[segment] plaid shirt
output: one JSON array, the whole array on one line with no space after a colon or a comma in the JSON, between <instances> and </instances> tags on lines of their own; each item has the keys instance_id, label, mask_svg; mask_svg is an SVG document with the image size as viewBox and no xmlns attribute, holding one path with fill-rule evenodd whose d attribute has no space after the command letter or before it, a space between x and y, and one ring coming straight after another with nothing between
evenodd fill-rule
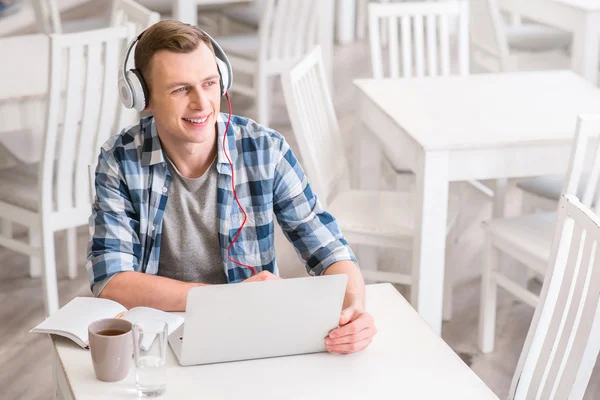
<instances>
[{"instance_id":1,"label":"plaid shirt","mask_svg":"<svg viewBox=\"0 0 600 400\"><path fill-rule=\"evenodd\" d=\"M235 169L235 182L237 196L247 216L247 222L230 251L231 259L255 267L257 273L264 269L278 275L274 245L274 214L286 235L306 264L307 271L312 275L321 275L331 263L343 260L357 261L332 215L323 210L292 150L281 135L245 118L232 115L231 124L227 132L228 153ZM86 267L91 285L122 271L136 271L157 275L161 240L162 223L172 179L167 167L153 118L148 117L104 143L99 156L95 181L96 195L90 219L90 238ZM230 283L239 282L251 276L251 270L238 266L227 259L227 248L242 225L243 215L233 198L231 187L232 172L222 147L222 139L228 114L220 114L218 118L218 142L217 169L218 173L217 214L219 221L219 240L225 275Z\"/></svg>"}]
</instances>

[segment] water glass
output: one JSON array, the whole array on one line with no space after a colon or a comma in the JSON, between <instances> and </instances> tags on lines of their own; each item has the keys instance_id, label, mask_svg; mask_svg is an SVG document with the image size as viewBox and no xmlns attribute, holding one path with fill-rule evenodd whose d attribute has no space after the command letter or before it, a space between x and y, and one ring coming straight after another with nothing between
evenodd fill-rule
<instances>
[{"instance_id":1,"label":"water glass","mask_svg":"<svg viewBox=\"0 0 600 400\"><path fill-rule=\"evenodd\" d=\"M168 327L164 321L156 320L145 320L141 321L136 321L133 326L134 355L136 367L136 384L139 397L146 398L158 397L164 394L166 390L167 376L166 355Z\"/></svg>"}]
</instances>

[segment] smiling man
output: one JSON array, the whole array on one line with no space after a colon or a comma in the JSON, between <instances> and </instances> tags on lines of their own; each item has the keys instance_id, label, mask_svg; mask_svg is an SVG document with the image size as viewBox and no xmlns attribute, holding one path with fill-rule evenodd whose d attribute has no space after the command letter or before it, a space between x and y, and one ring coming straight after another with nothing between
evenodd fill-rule
<instances>
[{"instance_id":1,"label":"smiling man","mask_svg":"<svg viewBox=\"0 0 600 400\"><path fill-rule=\"evenodd\" d=\"M323 210L302 169L282 135L249 119L220 112L220 103L224 89L212 39L199 29L176 21L161 21L148 29L139 37L135 52L136 77L145 85L143 108L152 115L113 137L102 147L96 172L96 196L90 221L91 236L86 267L94 295L115 300L127 307L147 306L169 311L185 310L188 289L195 286L279 279L274 247L274 217L305 263L309 275L346 274L349 278L339 328L332 331L325 344L330 352L349 353L365 349L376 332L372 317L364 311L365 295L364 283L352 251L344 238L334 217Z\"/></svg>"}]
</instances>

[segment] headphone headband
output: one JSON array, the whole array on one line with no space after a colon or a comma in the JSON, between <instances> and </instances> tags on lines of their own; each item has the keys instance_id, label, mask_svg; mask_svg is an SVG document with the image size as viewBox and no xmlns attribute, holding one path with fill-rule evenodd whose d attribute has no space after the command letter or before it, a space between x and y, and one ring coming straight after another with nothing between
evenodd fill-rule
<instances>
[{"instance_id":1,"label":"headphone headband","mask_svg":"<svg viewBox=\"0 0 600 400\"><path fill-rule=\"evenodd\" d=\"M141 73L138 69L133 69L127 70L127 64L133 48L145 32L144 31L131 41L126 50L122 66L119 70L118 89L120 100L126 108L133 108L141 112L148 106L149 92L146 84ZM208 37L212 44L220 78L220 82L221 96L225 95L230 89L232 85L232 70L231 65L224 51L214 39L204 31L192 25L188 25L197 29Z\"/></svg>"}]
</instances>

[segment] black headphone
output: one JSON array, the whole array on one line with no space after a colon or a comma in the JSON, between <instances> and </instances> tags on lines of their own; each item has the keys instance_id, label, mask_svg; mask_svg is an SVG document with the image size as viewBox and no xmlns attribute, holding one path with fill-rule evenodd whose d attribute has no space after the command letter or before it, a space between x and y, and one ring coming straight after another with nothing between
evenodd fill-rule
<instances>
[{"instance_id":1,"label":"black headphone","mask_svg":"<svg viewBox=\"0 0 600 400\"><path fill-rule=\"evenodd\" d=\"M118 88L120 98L123 104L127 108L133 108L140 112L144 110L148 105L149 94L147 86L142 75L138 69L133 69L127 70L127 63L131 52L134 46L140 39L145 31L139 35L129 44L125 54L122 67L119 71ZM232 70L230 62L222 49L214 39L205 32L196 27L195 28L207 35L212 44L220 77L220 82L221 96L225 95L232 86Z\"/></svg>"}]
</instances>

